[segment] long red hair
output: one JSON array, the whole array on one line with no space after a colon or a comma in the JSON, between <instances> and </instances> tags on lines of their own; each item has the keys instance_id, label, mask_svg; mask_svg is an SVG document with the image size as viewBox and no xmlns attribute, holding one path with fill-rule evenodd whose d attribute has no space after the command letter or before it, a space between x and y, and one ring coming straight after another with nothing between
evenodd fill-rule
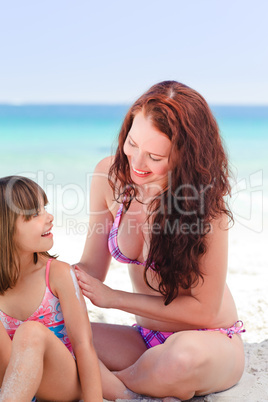
<instances>
[{"instance_id":1,"label":"long red hair","mask_svg":"<svg viewBox=\"0 0 268 402\"><path fill-rule=\"evenodd\" d=\"M169 304L178 294L179 287L186 289L198 283L199 279L204 279L199 264L200 258L206 251L206 236L210 229L210 221L221 214L226 214L232 221L232 214L223 198L230 193L228 162L222 143L217 123L206 101L198 92L176 81L164 81L152 87L134 103L127 113L119 134L118 145L114 161L109 173L109 182L113 189L115 199L122 202L124 194L128 196L123 199L127 209L132 199L137 195L138 191L131 179L128 161L123 151L124 143L137 113L142 112L159 131L167 135L171 142L171 150L169 158L169 177L167 185L161 193L157 195L148 208L151 225L150 247L144 273L144 278L149 287L147 276L147 270L152 266L159 278L159 291L165 298L165 304Z\"/></svg>"}]
</instances>

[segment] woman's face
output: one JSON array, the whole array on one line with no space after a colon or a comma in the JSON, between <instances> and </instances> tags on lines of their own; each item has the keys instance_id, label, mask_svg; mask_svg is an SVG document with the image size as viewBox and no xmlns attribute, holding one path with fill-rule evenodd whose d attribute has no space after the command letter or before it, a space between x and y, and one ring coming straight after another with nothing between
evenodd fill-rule
<instances>
[{"instance_id":1,"label":"woman's face","mask_svg":"<svg viewBox=\"0 0 268 402\"><path fill-rule=\"evenodd\" d=\"M167 135L161 132L152 125L150 118L145 117L143 113L139 112L135 117L131 128L125 141L123 150L128 159L131 177L134 183L141 186L147 186L147 189L156 192L164 188L167 182L167 176L169 168L168 160L171 148L171 142Z\"/></svg>"}]
</instances>

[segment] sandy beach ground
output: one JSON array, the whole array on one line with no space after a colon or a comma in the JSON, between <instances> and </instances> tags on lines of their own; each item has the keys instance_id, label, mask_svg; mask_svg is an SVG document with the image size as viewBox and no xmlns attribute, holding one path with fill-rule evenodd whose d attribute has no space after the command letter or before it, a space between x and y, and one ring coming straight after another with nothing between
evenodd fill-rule
<instances>
[{"instance_id":1,"label":"sandy beach ground","mask_svg":"<svg viewBox=\"0 0 268 402\"><path fill-rule=\"evenodd\" d=\"M243 335L246 359L245 371L242 378L238 384L227 391L200 397L195 397L190 401L197 402L205 401L210 402L259 402L268 401L268 281L267 230L265 226L261 232L254 231L236 224L230 231L229 242L229 265L227 281L236 302L239 317L244 323L246 331ZM54 251L60 254L60 259L73 263L78 261L83 249L85 236L65 235L62 230L57 229L55 235L55 242ZM132 325L135 321L134 316L120 311L99 309L87 300L89 315L91 321L115 323ZM127 271L127 266L113 261L106 279L106 284L114 288L132 291ZM136 401L162 401L161 399L141 397ZM179 400L172 398L164 398L164 402L174 402Z\"/></svg>"}]
</instances>

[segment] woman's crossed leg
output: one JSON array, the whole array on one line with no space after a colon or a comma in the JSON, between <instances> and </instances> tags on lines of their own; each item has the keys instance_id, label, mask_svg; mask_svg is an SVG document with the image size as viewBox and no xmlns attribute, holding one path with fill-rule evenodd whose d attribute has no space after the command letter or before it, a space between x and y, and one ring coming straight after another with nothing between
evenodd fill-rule
<instances>
[{"instance_id":1,"label":"woman's crossed leg","mask_svg":"<svg viewBox=\"0 0 268 402\"><path fill-rule=\"evenodd\" d=\"M244 369L243 345L240 335L234 335L231 340L224 334L218 332L206 331L184 331L175 334L169 337L164 344L156 346L148 350L131 366L116 374L125 384L128 387L137 393L147 395L154 397L164 397L171 396L186 400L191 398L195 395L205 395L210 393L227 389L237 383L241 377Z\"/></svg>"}]
</instances>

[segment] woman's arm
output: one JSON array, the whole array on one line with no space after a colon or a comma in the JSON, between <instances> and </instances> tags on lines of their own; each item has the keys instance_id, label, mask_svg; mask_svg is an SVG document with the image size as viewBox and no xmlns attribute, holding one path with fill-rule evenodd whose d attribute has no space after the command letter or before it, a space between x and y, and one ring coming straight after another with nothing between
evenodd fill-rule
<instances>
[{"instance_id":1,"label":"woman's arm","mask_svg":"<svg viewBox=\"0 0 268 402\"><path fill-rule=\"evenodd\" d=\"M117 205L112 205L112 191L108 182L108 174L111 163L111 158L105 158L97 165L92 178L90 194L90 214L89 227L83 253L80 261L77 265L86 272L102 281L105 279L111 259L110 253L108 249L108 236L113 223L113 216L110 210Z\"/></svg>"},{"instance_id":2,"label":"woman's arm","mask_svg":"<svg viewBox=\"0 0 268 402\"><path fill-rule=\"evenodd\" d=\"M50 276L50 285L52 290L59 299L61 306L68 335L71 342L76 359L83 396L84 402L102 402L102 390L100 372L98 360L93 344L91 328L88 316L85 302L76 280L73 269L67 264L57 261L53 261L51 265Z\"/></svg>"},{"instance_id":3,"label":"woman's arm","mask_svg":"<svg viewBox=\"0 0 268 402\"><path fill-rule=\"evenodd\" d=\"M84 295L90 298L92 302L100 307L119 309L137 315L143 316L151 319L179 323L191 326L211 326L216 325L217 319L222 303L225 288L227 268L228 240L227 219L224 217L213 222L212 227L212 231L208 235L207 253L200 259L200 266L204 276L204 282L200 281L198 285L192 288L189 294L180 295L167 306L164 305L164 297L160 295L156 296L148 294L130 293L111 289L93 278L90 278L82 272L77 269L77 276Z\"/></svg>"}]
</instances>

